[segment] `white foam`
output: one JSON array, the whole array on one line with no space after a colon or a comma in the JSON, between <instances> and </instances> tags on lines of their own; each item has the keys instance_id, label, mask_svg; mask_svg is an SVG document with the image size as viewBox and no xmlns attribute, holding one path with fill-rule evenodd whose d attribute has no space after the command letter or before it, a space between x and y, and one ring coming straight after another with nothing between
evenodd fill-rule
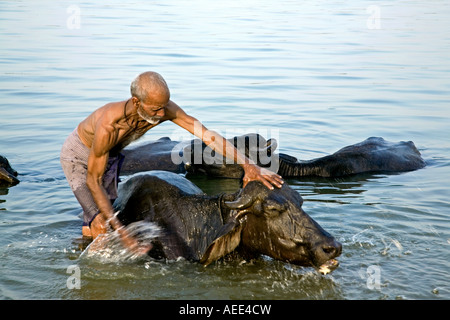
<instances>
[{"instance_id":1,"label":"white foam","mask_svg":"<svg viewBox=\"0 0 450 320\"><path fill-rule=\"evenodd\" d=\"M141 259L142 256L128 249L123 245L119 235L116 231L109 232L100 235L89 244L80 256L80 260L85 258L98 260L103 263L115 263L133 261ZM160 233L160 229L154 222L139 221L130 224L125 227L125 229L131 237L135 237L139 244L143 246L149 245L153 239L155 239Z\"/></svg>"}]
</instances>

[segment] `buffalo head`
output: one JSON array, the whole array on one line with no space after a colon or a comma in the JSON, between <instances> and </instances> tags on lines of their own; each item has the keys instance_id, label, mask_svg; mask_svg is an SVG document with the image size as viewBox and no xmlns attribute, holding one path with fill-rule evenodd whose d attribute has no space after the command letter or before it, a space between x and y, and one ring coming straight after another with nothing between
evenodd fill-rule
<instances>
[{"instance_id":1,"label":"buffalo head","mask_svg":"<svg viewBox=\"0 0 450 320\"><path fill-rule=\"evenodd\" d=\"M18 184L19 180L16 178L18 174L11 166L8 161L5 157L0 155L0 185L12 186Z\"/></svg>"},{"instance_id":2,"label":"buffalo head","mask_svg":"<svg viewBox=\"0 0 450 320\"><path fill-rule=\"evenodd\" d=\"M240 179L244 176L244 172L240 164L231 162L209 147L199 139L195 139L183 149L183 160L185 164L185 168L188 173L204 173L210 176L215 176ZM279 169L271 166L278 166L278 161L273 161L275 156L274 152L277 147L277 143L276 139L271 139L267 140L262 136L258 134L244 134L246 135L237 136L229 140L238 150L248 158L251 159L260 166L268 167L275 172Z\"/></svg>"},{"instance_id":3,"label":"buffalo head","mask_svg":"<svg viewBox=\"0 0 450 320\"><path fill-rule=\"evenodd\" d=\"M324 274L332 271L338 266L338 262L334 258L341 254L342 246L316 222L302 210L303 200L299 193L289 187L286 183L279 189L269 190L259 182L252 181L231 201L224 201L224 206L229 209L231 214L220 231L218 238L209 245L200 262L207 265L237 248L246 255L254 256L260 254L266 255L276 259L303 266L312 266Z\"/></svg>"}]
</instances>

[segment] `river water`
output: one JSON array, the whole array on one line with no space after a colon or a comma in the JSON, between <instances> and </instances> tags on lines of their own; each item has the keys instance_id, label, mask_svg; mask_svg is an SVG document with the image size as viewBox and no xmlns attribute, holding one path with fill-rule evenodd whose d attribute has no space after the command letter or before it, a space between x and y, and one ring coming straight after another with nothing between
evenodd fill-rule
<instances>
[{"instance_id":1,"label":"river water","mask_svg":"<svg viewBox=\"0 0 450 320\"><path fill-rule=\"evenodd\" d=\"M246 1L113 1L106 3L95 1L0 1L0 151L20 174L20 185L0 190L0 299L450 299L450 76L450 5L444 1ZM364 175L340 179L293 179L286 181L305 198L303 209L344 245L339 267L332 274L323 276L308 268L301 268L264 257L253 263L216 263L206 268L187 261L166 261L86 257L82 252L80 208L69 188L59 163L59 151L66 137L90 112L108 102L129 98L129 84L136 75L147 70L159 71L168 82L173 100L206 125L228 137L247 132L255 132L278 139L279 151L304 159L319 157L372 136L380 136L390 141L413 140L427 162L427 168L408 173ZM175 139L192 138L170 122L150 130L142 142L165 136ZM236 181L200 178L194 182L209 193L238 188Z\"/></svg>"}]
</instances>

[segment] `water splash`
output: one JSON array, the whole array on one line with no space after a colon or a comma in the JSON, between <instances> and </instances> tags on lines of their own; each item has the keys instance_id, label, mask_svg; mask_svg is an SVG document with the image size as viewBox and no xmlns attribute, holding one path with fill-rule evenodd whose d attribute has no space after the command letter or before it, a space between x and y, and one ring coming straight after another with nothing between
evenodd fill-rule
<instances>
[{"instance_id":1,"label":"water splash","mask_svg":"<svg viewBox=\"0 0 450 320\"><path fill-rule=\"evenodd\" d=\"M374 240L372 237L364 235L362 234L373 229L373 227L371 226L367 228L366 228L352 236L351 239L350 243L353 244L357 244L362 247L365 246L375 246Z\"/></svg>"},{"instance_id":2,"label":"water splash","mask_svg":"<svg viewBox=\"0 0 450 320\"><path fill-rule=\"evenodd\" d=\"M80 256L80 259L93 259L103 263L115 263L135 261L143 258L142 255L133 252L125 247L124 246L117 231L112 231L98 236L94 241L87 246ZM160 232L160 228L153 222L139 221L130 224L125 227L126 232L132 237L136 239L141 246L146 246L150 244L152 240L159 236Z\"/></svg>"}]
</instances>

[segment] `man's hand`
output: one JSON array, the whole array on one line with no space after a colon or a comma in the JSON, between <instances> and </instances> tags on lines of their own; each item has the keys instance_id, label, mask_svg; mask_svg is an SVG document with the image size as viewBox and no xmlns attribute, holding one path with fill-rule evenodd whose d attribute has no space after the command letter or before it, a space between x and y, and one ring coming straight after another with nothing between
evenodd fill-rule
<instances>
[{"instance_id":1,"label":"man's hand","mask_svg":"<svg viewBox=\"0 0 450 320\"><path fill-rule=\"evenodd\" d=\"M102 215L100 214L101 213L97 214L91 223L89 227L90 229L91 235L93 238L93 239L97 238L98 235L103 234L107 232L106 222Z\"/></svg>"},{"instance_id":2,"label":"man's hand","mask_svg":"<svg viewBox=\"0 0 450 320\"><path fill-rule=\"evenodd\" d=\"M257 180L261 182L268 188L272 190L274 189L274 186L281 188L284 182L281 176L267 169L258 166L254 164L246 164L244 167L245 174L243 180L243 186L245 187L250 181Z\"/></svg>"},{"instance_id":3,"label":"man's hand","mask_svg":"<svg viewBox=\"0 0 450 320\"><path fill-rule=\"evenodd\" d=\"M139 244L139 242L135 239L137 238L132 237L124 227L122 227L116 231L120 234L120 237L122 242L127 249L134 254L140 256L147 254L147 252L151 250L152 246L150 243L144 244Z\"/></svg>"}]
</instances>

